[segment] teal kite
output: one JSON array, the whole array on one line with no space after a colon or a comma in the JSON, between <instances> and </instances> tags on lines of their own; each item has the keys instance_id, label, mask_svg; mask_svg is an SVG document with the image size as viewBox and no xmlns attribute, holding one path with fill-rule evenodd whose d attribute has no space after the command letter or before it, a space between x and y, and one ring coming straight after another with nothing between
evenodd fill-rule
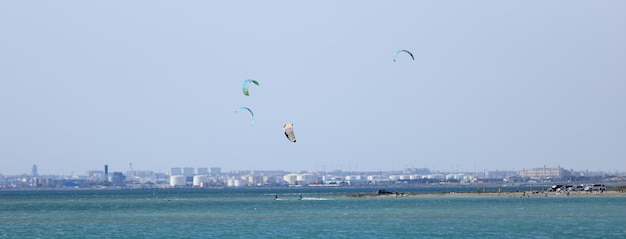
<instances>
[{"instance_id":1,"label":"teal kite","mask_svg":"<svg viewBox=\"0 0 626 239\"><path fill-rule=\"evenodd\" d=\"M394 53L393 57L393 61L396 62L396 59L399 53L404 52L405 52L410 55L413 60L414 60L414 56L413 55L410 51L406 50L398 50Z\"/></svg>"},{"instance_id":2,"label":"teal kite","mask_svg":"<svg viewBox=\"0 0 626 239\"><path fill-rule=\"evenodd\" d=\"M249 90L248 92L249 86L249 85L251 82L257 85L258 87L259 83L259 82L255 80L247 79L243 82L242 86L242 90L244 95L249 96Z\"/></svg>"},{"instance_id":3,"label":"teal kite","mask_svg":"<svg viewBox=\"0 0 626 239\"><path fill-rule=\"evenodd\" d=\"M237 109L235 113L237 113L241 110L246 110L250 112L252 118L251 125L255 124L254 123L254 114L252 110L246 107L241 107Z\"/></svg>"}]
</instances>

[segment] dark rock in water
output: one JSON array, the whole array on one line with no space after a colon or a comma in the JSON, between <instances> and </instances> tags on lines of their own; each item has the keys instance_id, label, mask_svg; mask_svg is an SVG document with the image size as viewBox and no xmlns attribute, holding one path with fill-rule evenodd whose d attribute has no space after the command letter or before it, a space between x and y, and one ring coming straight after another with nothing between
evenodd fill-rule
<instances>
[{"instance_id":1,"label":"dark rock in water","mask_svg":"<svg viewBox=\"0 0 626 239\"><path fill-rule=\"evenodd\" d=\"M393 194L395 193L385 190L378 190L377 193L377 195L386 195Z\"/></svg>"}]
</instances>

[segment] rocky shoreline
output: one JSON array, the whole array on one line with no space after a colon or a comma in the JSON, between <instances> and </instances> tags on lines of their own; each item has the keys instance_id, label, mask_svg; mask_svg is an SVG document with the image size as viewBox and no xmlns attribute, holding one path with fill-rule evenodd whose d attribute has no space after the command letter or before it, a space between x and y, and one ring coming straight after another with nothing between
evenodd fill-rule
<instances>
[{"instance_id":1,"label":"rocky shoreline","mask_svg":"<svg viewBox=\"0 0 626 239\"><path fill-rule=\"evenodd\" d=\"M505 191L497 192L452 192L430 193L424 193L414 192L406 193L402 192L392 193L381 193L377 192L373 193L349 194L345 195L345 197L352 198L361 198L384 197L394 198L407 197L516 197L520 198L541 197L563 197L574 196L578 197L585 196L593 197L604 196L626 196L626 192L622 191L616 191L612 190L602 192L598 191L594 192L582 191L558 192L540 191L526 191L504 192Z\"/></svg>"}]
</instances>

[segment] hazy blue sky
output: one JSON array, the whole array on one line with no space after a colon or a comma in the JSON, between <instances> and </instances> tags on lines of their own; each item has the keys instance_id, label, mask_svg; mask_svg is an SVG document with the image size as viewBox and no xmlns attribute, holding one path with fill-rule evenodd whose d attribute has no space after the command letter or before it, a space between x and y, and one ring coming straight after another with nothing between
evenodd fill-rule
<instances>
[{"instance_id":1,"label":"hazy blue sky","mask_svg":"<svg viewBox=\"0 0 626 239\"><path fill-rule=\"evenodd\" d=\"M40 174L79 174L108 165L112 171L126 171L132 161L134 169L166 172L172 167L220 167L224 170L271 169L300 170L395 170L407 167L426 167L436 170L517 170L547 166L571 169L626 171L626 1L116 1L0 1L0 174L29 173L33 164L38 165ZM291 143L283 134L282 125L293 121L297 143ZM262 85L252 86L248 98L241 93L241 82L250 77ZM398 48L413 51L416 61L403 54L394 64L391 57ZM256 123L251 128L249 114L234 111L242 105L255 111Z\"/></svg>"}]
</instances>

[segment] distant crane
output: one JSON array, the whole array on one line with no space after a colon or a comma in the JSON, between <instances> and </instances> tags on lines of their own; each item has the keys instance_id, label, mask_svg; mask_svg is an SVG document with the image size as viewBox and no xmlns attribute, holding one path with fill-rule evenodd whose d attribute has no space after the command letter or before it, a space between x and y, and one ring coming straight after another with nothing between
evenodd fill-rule
<instances>
[{"instance_id":1,"label":"distant crane","mask_svg":"<svg viewBox=\"0 0 626 239\"><path fill-rule=\"evenodd\" d=\"M130 162L129 165L129 177L132 179L134 177L133 173L132 162Z\"/></svg>"}]
</instances>

